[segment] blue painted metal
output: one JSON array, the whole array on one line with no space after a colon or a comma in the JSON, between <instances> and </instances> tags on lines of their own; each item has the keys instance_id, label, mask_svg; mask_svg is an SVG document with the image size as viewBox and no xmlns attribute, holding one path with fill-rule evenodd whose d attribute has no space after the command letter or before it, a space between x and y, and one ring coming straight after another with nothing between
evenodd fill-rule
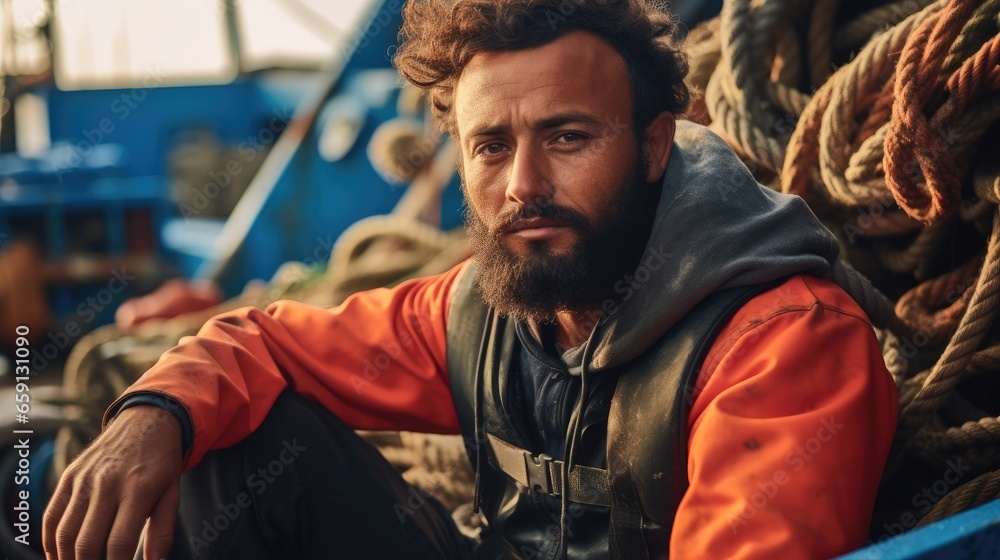
<instances>
[{"instance_id":1,"label":"blue painted metal","mask_svg":"<svg viewBox=\"0 0 1000 560\"><path fill-rule=\"evenodd\" d=\"M334 163L327 162L319 155L318 144L320 131L315 122L310 124L301 141L275 180L267 185L252 185L224 228L215 255L199 269L197 276L216 279L230 295L239 291L248 279L267 279L285 261L324 261L329 255L335 240L349 225L366 216L388 213L403 194L403 187L389 185L375 172L367 158L365 148L375 128L381 123L395 116L399 81L390 61L401 21L401 0L387 0L375 8L368 25L354 36L356 49L341 71L332 75L334 81L325 103L357 108L362 125L358 140L344 158ZM461 223L459 189L455 180L445 197L443 227L454 227ZM269 156L282 149L279 144Z\"/></svg>"},{"instance_id":2,"label":"blue painted metal","mask_svg":"<svg viewBox=\"0 0 1000 560\"><path fill-rule=\"evenodd\" d=\"M327 103L354 107L362 124L357 142L343 159L331 164L318 155L319 130L312 124L297 133L303 138L291 155L272 170L244 229L225 226L221 235L216 227L190 228L192 235L180 236L176 251L167 253L190 274L198 265L203 274L219 280L229 296L241 290L248 280L270 278L281 263L291 260L323 261L328 257L334 241L349 225L367 216L389 212L404 192L404 187L387 184L373 169L364 150L377 125L395 116L400 83L390 61L401 20L402 0L375 2L369 22L349 39L350 46L332 66L339 69L324 74L266 73L243 76L229 84L174 87L162 87L152 75L144 88L38 92L47 102L53 150L42 159L0 158L0 226L6 232L29 215L44 223L42 236L48 258L70 257L64 219L69 211L102 211L109 236L105 250L116 256L128 250L122 213L142 203L153 209L157 225L166 224L172 217L185 223L179 209L168 202L166 188L167 154L181 132L194 128L211 130L220 142L235 147L260 141L270 119L276 115L286 122L293 107L313 95L316 112ZM461 196L456 178L444 196L443 227L460 225ZM77 296L66 293L52 294L54 308L69 312Z\"/></svg>"},{"instance_id":3,"label":"blue painted metal","mask_svg":"<svg viewBox=\"0 0 1000 560\"><path fill-rule=\"evenodd\" d=\"M912 531L872 544L867 547L840 557L839 560L926 560L937 559L960 560L983 560L1000 558L1000 499Z\"/></svg>"},{"instance_id":4,"label":"blue painted metal","mask_svg":"<svg viewBox=\"0 0 1000 560\"><path fill-rule=\"evenodd\" d=\"M129 252L130 241L126 233L126 215L139 210L149 216L148 231L144 233L153 245L143 250L143 256L163 263L158 235L168 211L165 205L166 183L162 176L139 177L110 177L90 180L83 183L57 181L34 184L21 184L10 182L0 185L0 224L5 232L12 232L14 236L38 237L43 254L49 263L67 263L73 257L95 258L105 256L122 267ZM92 310L80 314L79 305L107 285L107 279L102 275L111 271L101 270L92 278L68 282L52 278L49 283L49 302L55 321L82 320L90 328L111 322L114 311L114 306L102 306L99 313ZM67 221L75 215L92 214L103 216L104 234L98 248L75 254L71 250ZM116 297L115 306L132 293L135 286L126 286L125 292Z\"/></svg>"},{"instance_id":5,"label":"blue painted metal","mask_svg":"<svg viewBox=\"0 0 1000 560\"><path fill-rule=\"evenodd\" d=\"M163 177L146 177L110 178L96 180L84 185L53 183L34 185L9 184L0 186L0 224L6 224L6 231L13 229L10 224L16 219L30 221L37 220L43 223L43 251L48 258L56 259L68 256L67 249L66 217L70 214L86 211L103 212L106 218L107 238L105 242L108 249L107 253L115 256L124 254L127 243L124 230L125 214L128 210L142 209L150 211L155 243L155 233L165 220L164 196L167 191ZM154 245L153 252L159 248Z\"/></svg>"},{"instance_id":6,"label":"blue painted metal","mask_svg":"<svg viewBox=\"0 0 1000 560\"><path fill-rule=\"evenodd\" d=\"M358 140L346 157L333 164L321 159L317 147L319 131L313 125L290 159L272 179L247 228L224 228L231 238L185 240L174 254L189 272L207 255L198 270L220 281L228 295L240 291L248 280L270 278L281 263L291 260L325 260L335 239L352 223L367 216L389 212L403 193L404 188L387 184L371 167L364 149L378 124L396 116L395 103L400 83L389 61L401 22L402 0L376 1L368 23L351 37L340 61L332 61L342 69L327 76L331 83L321 86L322 75L308 76L287 73L246 75L228 84L161 88L158 77L151 74L144 88L41 92L47 101L52 141L62 150L55 150L47 169L0 170L0 176L19 171L19 184L49 182L55 166L58 182L85 185L95 178L96 163L70 167L66 160L112 143L125 148L121 166L113 171L124 176L166 176L168 151L181 131L197 128L211 130L222 144L250 147L265 133L267 120L278 114L285 122L294 106L319 87L329 87L325 102L353 101L363 123ZM444 227L459 226L461 197L455 181L445 196ZM50 249L55 256L66 255L58 208L48 218ZM122 226L110 209L108 227L120 233ZM179 215L181 209L167 206L166 214ZM122 242L112 241L110 250L121 251ZM96 175L107 176L107 169Z\"/></svg>"},{"instance_id":7,"label":"blue painted metal","mask_svg":"<svg viewBox=\"0 0 1000 560\"><path fill-rule=\"evenodd\" d=\"M259 128L261 122L276 113L284 114L292 110L293 105L275 106L273 102L296 102L294 96L288 88L277 93L262 90L255 79L244 77L227 84L168 87L159 87L154 79L147 88L75 90L71 91L51 90L45 92L49 114L50 131L52 142L65 142L85 153L95 144L114 142L128 147L127 173L137 175L166 175L167 155L179 132L193 128L212 130L221 142L238 144Z\"/></svg>"}]
</instances>

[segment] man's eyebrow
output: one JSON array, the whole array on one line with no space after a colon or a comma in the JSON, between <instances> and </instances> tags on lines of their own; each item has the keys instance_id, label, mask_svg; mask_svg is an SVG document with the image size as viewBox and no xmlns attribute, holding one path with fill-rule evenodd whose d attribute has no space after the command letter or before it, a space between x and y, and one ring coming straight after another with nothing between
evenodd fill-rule
<instances>
[{"instance_id":1,"label":"man's eyebrow","mask_svg":"<svg viewBox=\"0 0 1000 560\"><path fill-rule=\"evenodd\" d=\"M568 111L548 116L535 122L531 125L534 130L546 130L572 123L588 124L589 125L601 124L601 121L596 117L590 114L579 111ZM509 128L506 124L486 124L473 128L468 135L469 137L490 136L501 134L507 132Z\"/></svg>"},{"instance_id":2,"label":"man's eyebrow","mask_svg":"<svg viewBox=\"0 0 1000 560\"><path fill-rule=\"evenodd\" d=\"M506 132L508 128L506 125L500 124L486 124L482 125L479 125L469 132L468 137L489 136L497 135Z\"/></svg>"},{"instance_id":3,"label":"man's eyebrow","mask_svg":"<svg viewBox=\"0 0 1000 560\"><path fill-rule=\"evenodd\" d=\"M545 130L561 126L572 123L588 124L592 125L596 124L600 124L600 120L591 114L579 111L566 111L568 112L559 113L542 119L533 124L531 127L537 130Z\"/></svg>"}]
</instances>

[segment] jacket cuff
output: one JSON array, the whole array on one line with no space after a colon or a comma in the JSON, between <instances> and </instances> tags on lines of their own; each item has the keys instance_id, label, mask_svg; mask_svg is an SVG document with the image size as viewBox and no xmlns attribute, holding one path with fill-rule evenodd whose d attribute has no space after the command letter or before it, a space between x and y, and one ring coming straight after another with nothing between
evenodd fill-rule
<instances>
[{"instance_id":1,"label":"jacket cuff","mask_svg":"<svg viewBox=\"0 0 1000 560\"><path fill-rule=\"evenodd\" d=\"M182 432L182 452L186 456L193 440L193 429L191 420L187 411L179 402L162 394L150 392L139 392L127 396L112 405L105 414L105 425L122 411L128 408L141 405L151 405L167 410L175 416L181 424Z\"/></svg>"}]
</instances>

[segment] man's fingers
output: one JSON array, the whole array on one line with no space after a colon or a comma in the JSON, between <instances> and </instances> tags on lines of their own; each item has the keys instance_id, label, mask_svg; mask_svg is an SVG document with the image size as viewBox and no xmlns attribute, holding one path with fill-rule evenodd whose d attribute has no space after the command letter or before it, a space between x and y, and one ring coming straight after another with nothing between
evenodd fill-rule
<instances>
[{"instance_id":1,"label":"man's fingers","mask_svg":"<svg viewBox=\"0 0 1000 560\"><path fill-rule=\"evenodd\" d=\"M43 517L43 547L46 552L47 558L54 558L57 551L56 538L56 531L60 521L69 503L71 494L71 477L63 477L49 502Z\"/></svg>"},{"instance_id":2,"label":"man's fingers","mask_svg":"<svg viewBox=\"0 0 1000 560\"><path fill-rule=\"evenodd\" d=\"M174 487L169 497L176 513L177 503L177 481L181 475L180 422L163 420L173 417L172 413L156 407L144 405L126 409L94 443L73 462L63 475L44 516L43 543L49 558L62 560L108 558L116 560L130 560L135 554L142 526L165 494L164 488Z\"/></svg>"},{"instance_id":3,"label":"man's fingers","mask_svg":"<svg viewBox=\"0 0 1000 560\"><path fill-rule=\"evenodd\" d=\"M180 497L179 482L174 482L164 493L154 508L148 524L143 550L144 558L150 560L157 560L167 558L173 543L175 526Z\"/></svg>"},{"instance_id":4,"label":"man's fingers","mask_svg":"<svg viewBox=\"0 0 1000 560\"><path fill-rule=\"evenodd\" d=\"M107 538L107 560L131 560L135 555L143 525L148 517L153 506L146 497L139 498L126 498L120 506L110 533Z\"/></svg>"},{"instance_id":5,"label":"man's fingers","mask_svg":"<svg viewBox=\"0 0 1000 560\"><path fill-rule=\"evenodd\" d=\"M118 501L111 496L101 492L95 492L75 540L75 556L77 560L99 560L103 557L105 545L110 528L114 520Z\"/></svg>"},{"instance_id":6,"label":"man's fingers","mask_svg":"<svg viewBox=\"0 0 1000 560\"><path fill-rule=\"evenodd\" d=\"M55 541L58 560L75 560L75 544L89 506L89 497L81 497L80 493L75 493L60 520L55 530Z\"/></svg>"}]
</instances>

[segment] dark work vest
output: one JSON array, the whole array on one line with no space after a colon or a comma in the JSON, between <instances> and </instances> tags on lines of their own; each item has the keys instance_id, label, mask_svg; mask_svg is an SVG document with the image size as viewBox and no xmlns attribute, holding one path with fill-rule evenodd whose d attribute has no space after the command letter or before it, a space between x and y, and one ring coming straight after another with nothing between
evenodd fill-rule
<instances>
[{"instance_id":1,"label":"dark work vest","mask_svg":"<svg viewBox=\"0 0 1000 560\"><path fill-rule=\"evenodd\" d=\"M719 291L701 302L640 356L628 363L592 374L614 382L596 383L586 402L585 415L606 414L606 433L597 429L598 437L580 437L575 464L606 470L607 506L571 502L566 521L569 558L584 559L667 558L673 517L687 486L687 419L691 404L691 392L705 355L722 325L751 298L775 284ZM475 285L476 266L470 264L452 299L448 320L447 360L451 389L467 451L480 478L481 502L491 540L503 539L508 558L553 558L559 555L559 483L534 468L535 489L516 482L501 469L493 452L497 439L535 454L526 437L519 432L514 416L527 412L512 405L508 379L517 337L514 321L500 316L484 303ZM538 457L525 457L526 471L531 471Z\"/></svg>"}]
</instances>

